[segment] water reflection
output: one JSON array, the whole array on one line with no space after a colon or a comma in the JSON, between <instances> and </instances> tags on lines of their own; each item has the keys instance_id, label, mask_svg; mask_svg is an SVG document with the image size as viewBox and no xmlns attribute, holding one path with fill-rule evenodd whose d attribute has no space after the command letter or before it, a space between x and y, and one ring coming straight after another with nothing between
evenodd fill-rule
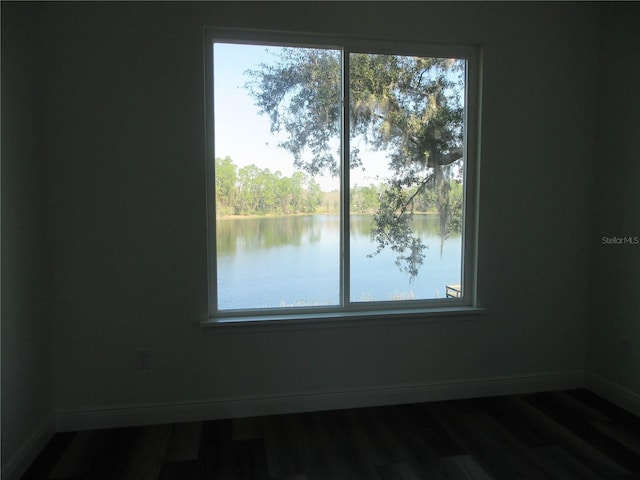
<instances>
[{"instance_id":1,"label":"water reflection","mask_svg":"<svg viewBox=\"0 0 640 480\"><path fill-rule=\"evenodd\" d=\"M308 215L303 216L218 219L217 225L218 273L218 300L220 309L275 307L302 305L336 305L339 301L340 271L340 217L333 215ZM460 283L461 267L461 239L459 235L443 240L439 236L438 215L415 215L414 230L430 248L425 251L425 261L417 278L413 282L395 266L396 253L387 248L378 255L370 256L375 250L375 245L370 236L373 220L372 216L352 216L350 242L350 281L351 301L361 301L444 298L446 285Z\"/></svg>"},{"instance_id":2,"label":"water reflection","mask_svg":"<svg viewBox=\"0 0 640 480\"><path fill-rule=\"evenodd\" d=\"M322 241L322 231L334 233L339 231L340 225L340 217L333 215L303 215L299 216L267 217L238 217L218 219L216 223L217 241L217 255L233 254L242 249L265 249L288 245L301 246L313 244ZM413 221L415 232L430 237L438 236L439 230L438 215L415 215ZM369 239L373 226L373 217L369 215L354 215L351 219L351 236L365 237Z\"/></svg>"},{"instance_id":3,"label":"water reflection","mask_svg":"<svg viewBox=\"0 0 640 480\"><path fill-rule=\"evenodd\" d=\"M217 241L217 255L233 254L240 250L270 249L275 247L291 245L296 246L310 245L321 241L323 231L337 231L339 227L339 216L312 216L306 215L304 216L266 217L254 218L236 218L220 219L216 221Z\"/></svg>"}]
</instances>

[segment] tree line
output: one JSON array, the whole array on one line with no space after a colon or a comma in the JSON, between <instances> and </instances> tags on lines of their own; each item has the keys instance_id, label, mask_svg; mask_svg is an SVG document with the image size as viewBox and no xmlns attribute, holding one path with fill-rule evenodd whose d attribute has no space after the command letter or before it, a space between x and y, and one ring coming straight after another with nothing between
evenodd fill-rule
<instances>
[{"instance_id":1,"label":"tree line","mask_svg":"<svg viewBox=\"0 0 640 480\"><path fill-rule=\"evenodd\" d=\"M215 158L215 183L217 215L247 215L315 213L322 201L322 192L320 187L313 177L303 172L296 172L290 177L285 176L279 171L272 172L268 168L262 169L253 164L239 168L228 156L224 158Z\"/></svg>"},{"instance_id":2,"label":"tree line","mask_svg":"<svg viewBox=\"0 0 640 480\"><path fill-rule=\"evenodd\" d=\"M289 177L285 176L279 171L272 172L269 168L262 169L253 164L239 168L229 156L222 158L216 158L215 174L216 208L217 216L232 215L282 215L324 213L339 214L340 198L339 192L324 192L312 176L302 172L295 172ZM378 212L387 186L371 184L367 186L353 186L350 191L350 213L372 215ZM412 211L422 213L438 213L438 195L435 188L425 188L419 191L415 187L406 189L406 197L412 199ZM461 181L456 180L449 183L450 223L450 231L457 232L460 224L452 221L461 218L463 189Z\"/></svg>"},{"instance_id":3,"label":"tree line","mask_svg":"<svg viewBox=\"0 0 640 480\"><path fill-rule=\"evenodd\" d=\"M351 188L350 197L350 213L375 215L380 210L381 202L389 187L384 182L377 185L371 184L362 188L357 186ZM433 182L424 188L408 187L404 188L404 197L410 199L409 209L415 213L427 213L438 214L441 204L435 184ZM449 190L448 195L449 219L449 233L459 231L463 200L463 187L461 179L453 179L448 185ZM458 218L458 227L454 220Z\"/></svg>"}]
</instances>

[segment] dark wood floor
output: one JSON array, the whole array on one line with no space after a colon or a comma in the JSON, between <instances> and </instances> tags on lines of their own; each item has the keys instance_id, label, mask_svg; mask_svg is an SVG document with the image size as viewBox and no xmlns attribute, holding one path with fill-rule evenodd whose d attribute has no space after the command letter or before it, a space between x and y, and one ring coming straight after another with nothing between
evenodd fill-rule
<instances>
[{"instance_id":1,"label":"dark wood floor","mask_svg":"<svg viewBox=\"0 0 640 480\"><path fill-rule=\"evenodd\" d=\"M57 434L22 479L27 480L53 479L173 480L216 479L239 480L335 480L498 479L640 479L640 420L584 390L549 393L298 414Z\"/></svg>"}]
</instances>

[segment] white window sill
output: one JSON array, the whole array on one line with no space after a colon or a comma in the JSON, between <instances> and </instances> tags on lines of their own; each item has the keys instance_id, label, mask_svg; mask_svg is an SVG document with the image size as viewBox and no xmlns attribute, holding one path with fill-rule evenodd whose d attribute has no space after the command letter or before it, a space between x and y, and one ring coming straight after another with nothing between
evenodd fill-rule
<instances>
[{"instance_id":1,"label":"white window sill","mask_svg":"<svg viewBox=\"0 0 640 480\"><path fill-rule=\"evenodd\" d=\"M306 329L356 327L390 325L399 325L450 321L454 318L461 320L469 320L484 314L485 309L478 307L449 307L443 308L384 310L345 312L291 314L245 316L241 317L221 317L200 322L200 326L209 333L214 334L241 333L252 333L260 331L295 330Z\"/></svg>"}]
</instances>

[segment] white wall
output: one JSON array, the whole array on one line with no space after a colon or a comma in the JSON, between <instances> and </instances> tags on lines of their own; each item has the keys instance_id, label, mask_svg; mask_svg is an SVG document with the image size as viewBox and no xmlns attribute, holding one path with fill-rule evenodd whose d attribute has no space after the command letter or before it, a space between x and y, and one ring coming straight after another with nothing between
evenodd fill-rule
<instances>
[{"instance_id":1,"label":"white wall","mask_svg":"<svg viewBox=\"0 0 640 480\"><path fill-rule=\"evenodd\" d=\"M596 7L588 4L378 3L293 4L206 3L52 4L44 5L45 125L44 157L50 167L53 357L55 402L59 428L148 421L173 417L289 410L580 385L586 356L588 274L591 243L592 164L594 159L596 106L592 100L596 92ZM208 24L356 34L377 37L483 45L483 102L478 297L487 314L476 318L410 325L319 329L208 336L197 325L207 316L202 26ZM152 370L134 370L134 351L150 348Z\"/></svg>"},{"instance_id":2,"label":"white wall","mask_svg":"<svg viewBox=\"0 0 640 480\"><path fill-rule=\"evenodd\" d=\"M640 54L640 37L637 32L640 21L640 6L636 3L610 5L604 12L602 36L602 62L597 164L595 171L595 220L590 309L589 366L590 373L589 386L599 393L629 408L640 416L640 244L603 244L602 237L640 237L640 135Z\"/></svg>"},{"instance_id":3,"label":"white wall","mask_svg":"<svg viewBox=\"0 0 640 480\"><path fill-rule=\"evenodd\" d=\"M37 21L37 10L29 5L17 6L3 2L2 7L2 209L2 286L1 323L2 389L1 397L2 427L2 479L16 477L26 467L53 432L53 404L51 388L50 339L46 307L47 258L46 227L45 166L40 150L40 118Z\"/></svg>"}]
</instances>

